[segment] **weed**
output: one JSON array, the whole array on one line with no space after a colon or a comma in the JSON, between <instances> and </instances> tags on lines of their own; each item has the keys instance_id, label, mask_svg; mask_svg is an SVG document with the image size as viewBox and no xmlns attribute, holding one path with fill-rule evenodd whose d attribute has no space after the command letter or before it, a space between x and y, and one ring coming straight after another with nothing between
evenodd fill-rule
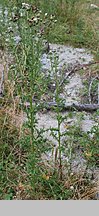
<instances>
[{"instance_id":1,"label":"weed","mask_svg":"<svg viewBox=\"0 0 99 216\"><path fill-rule=\"evenodd\" d=\"M60 78L58 71L58 59L55 53L54 57L54 61L51 61L51 72L53 72L55 83L54 99L57 105L54 110L56 113L57 124L55 128L52 127L47 130L43 128L38 129L38 123L37 114L42 107L40 103L44 98L50 87L53 82L49 71L47 77L42 68L41 61L41 57L44 52L48 52L49 50L45 50L44 43L44 39L48 39L50 41L64 43L68 42L75 45L90 47L97 47L98 42L97 38L97 34L91 26L91 21L85 18L85 13L83 7L83 1L75 0L59 1L26 1L30 5L22 4L21 0L10 1L9 4L8 11L5 12L5 8L3 4L2 13L0 13L0 37L1 35L0 46L4 53L8 51L12 54L12 61L9 70L9 79L6 83L4 90L4 98L1 99L0 124L0 130L1 134L0 143L0 199L5 199L9 200L14 199L52 199L56 200L81 199L94 199L96 189L94 185L90 183L86 173L78 176L71 172L71 165L74 153L75 153L75 148L80 148L83 156L87 160L88 166L97 166L98 158L99 129L96 124L89 133L83 133L80 129L80 124L82 116L79 120L79 126L74 125L72 126L65 125L65 132L61 133L61 126L72 114L62 117L60 105L64 104L64 100L60 98L61 89L59 84ZM44 138L44 133L49 131L53 137L57 141L57 145L54 157L54 168L46 165L42 159L42 154L49 151L53 151L53 147L47 138ZM95 93L98 81L96 79L92 86L92 92ZM61 158L64 154L68 159L68 163ZM65 166L66 174L62 173ZM22 115L19 121L19 114ZM3 3L8 4L7 0ZM64 145L62 140L64 136ZM81 10L83 15L81 18ZM49 98L53 98L51 94ZM6 18L6 13L8 14ZM25 120L23 125L24 118Z\"/></svg>"}]
</instances>

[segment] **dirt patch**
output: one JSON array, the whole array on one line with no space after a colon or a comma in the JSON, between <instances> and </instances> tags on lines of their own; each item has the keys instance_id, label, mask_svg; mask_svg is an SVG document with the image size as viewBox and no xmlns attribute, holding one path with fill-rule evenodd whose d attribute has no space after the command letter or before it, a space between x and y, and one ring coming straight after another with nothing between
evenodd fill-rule
<instances>
[{"instance_id":1,"label":"dirt patch","mask_svg":"<svg viewBox=\"0 0 99 216\"><path fill-rule=\"evenodd\" d=\"M58 68L60 68L62 69L62 67L68 68L67 67L72 64L72 65L79 64L77 63L82 64L87 64L93 60L93 57L89 51L83 48L75 48L68 46L54 44L50 44L50 51L53 57L56 54L58 57ZM42 57L42 64L44 69L47 70L51 70L51 61L48 54L44 54ZM53 63L53 58L52 61Z\"/></svg>"}]
</instances>

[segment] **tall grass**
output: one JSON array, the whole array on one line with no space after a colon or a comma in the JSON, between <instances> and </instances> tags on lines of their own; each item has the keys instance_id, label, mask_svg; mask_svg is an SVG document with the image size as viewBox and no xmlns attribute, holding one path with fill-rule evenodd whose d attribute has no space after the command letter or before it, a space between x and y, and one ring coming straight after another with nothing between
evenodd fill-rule
<instances>
[{"instance_id":1,"label":"tall grass","mask_svg":"<svg viewBox=\"0 0 99 216\"><path fill-rule=\"evenodd\" d=\"M6 51L7 47L12 55L13 60L9 72L9 76L8 87L5 91L5 96L1 116L1 141L2 145L0 147L0 179L1 183L0 190L0 198L5 199L72 199L70 198L79 199L85 196L82 194L86 191L86 185L88 185L88 193L90 198L90 184L86 177L86 173L82 174L80 181L80 177L70 173L66 175L63 174L62 165L62 154L66 151L62 148L61 137L67 135L70 139L66 144L65 148L68 147L70 163L72 159L72 152L73 148L72 143L77 143L81 142L81 146L84 146L87 152L93 150L92 143L98 144L98 139L95 138L96 142L91 140L76 127L71 127L70 130L63 134L61 134L61 125L66 117L62 117L60 106L64 101L60 98L60 92L58 70L58 60L56 55L54 56L53 73L55 81L55 85L56 89L55 94L55 100L57 105L54 111L56 112L57 123L56 128L49 128L53 137L57 140L57 148L55 156L55 163L54 170L46 166L42 160L42 154L52 148L49 141L44 138L44 133L45 131L42 127L39 131L38 126L37 113L41 107L39 102L48 89L47 85L50 80L51 79L45 80L45 75L42 70L41 61L41 57L44 50L43 43L43 39L47 38L51 40L50 33L52 30L56 34L55 30L48 28L52 21L49 16L54 14L59 23L53 26L57 29L58 24L64 23L66 22L69 27L67 29L69 34L74 31L74 27L75 27L83 31L84 22L79 18L80 12L79 14L80 7L77 14L77 9L80 2L76 0L66 1L26 1L39 7L42 11L42 13L39 11L35 12L35 23L33 20L33 10L26 10L21 8L21 0L13 1L9 3L13 6L9 10L10 21L16 23L13 27L17 26L17 30L13 29L13 31L9 33L8 42L6 43L6 31L8 31L7 26L0 25L4 31L1 30L3 42L0 44L3 44ZM21 122L20 126L16 128L13 119L21 112L26 114L27 120L24 124ZM42 24L45 28L45 32L42 36L39 31ZM18 35L20 40L16 43L14 39ZM96 135L98 134L98 130L96 127L95 130ZM47 19L44 13L48 13ZM63 29L63 33L66 26L64 24ZM86 141L86 145L84 142L83 137ZM65 164L67 170L68 169L67 164ZM91 195L94 194L94 190L93 190ZM81 38L78 39L82 43ZM12 104L7 100L11 100ZM62 34L61 35L61 39L63 39ZM91 144L89 148L89 143ZM92 158L88 158L88 160Z\"/></svg>"}]
</instances>

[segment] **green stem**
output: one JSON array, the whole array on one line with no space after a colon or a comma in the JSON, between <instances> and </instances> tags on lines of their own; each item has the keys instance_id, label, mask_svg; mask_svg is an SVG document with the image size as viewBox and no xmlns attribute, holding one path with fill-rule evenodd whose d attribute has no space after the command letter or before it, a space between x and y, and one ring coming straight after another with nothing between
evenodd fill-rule
<instances>
[{"instance_id":1,"label":"green stem","mask_svg":"<svg viewBox=\"0 0 99 216\"><path fill-rule=\"evenodd\" d=\"M58 138L59 152L59 171L60 179L62 179L62 165L61 152L61 139L60 126L60 119L58 119ZM59 116L58 115L58 117L59 117Z\"/></svg>"}]
</instances>

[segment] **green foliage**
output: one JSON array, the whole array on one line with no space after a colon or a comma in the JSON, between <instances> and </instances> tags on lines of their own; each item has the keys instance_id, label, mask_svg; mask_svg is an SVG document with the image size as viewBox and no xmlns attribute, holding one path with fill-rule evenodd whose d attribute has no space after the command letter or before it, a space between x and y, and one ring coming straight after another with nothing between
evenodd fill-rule
<instances>
[{"instance_id":1,"label":"green foliage","mask_svg":"<svg viewBox=\"0 0 99 216\"><path fill-rule=\"evenodd\" d=\"M84 155L88 161L90 166L91 164L92 166L92 162L94 165L98 165L99 161L98 156L99 158L99 127L97 124L95 127L94 125L89 133L88 131L88 135L84 135L84 141L81 140L81 144L84 148ZM91 138L89 138L89 135L93 137Z\"/></svg>"},{"instance_id":2,"label":"green foliage","mask_svg":"<svg viewBox=\"0 0 99 216\"><path fill-rule=\"evenodd\" d=\"M79 179L74 177L76 176L70 177L71 167L70 167L72 158L75 151L75 147L76 145L81 147L83 156L88 160L88 165L97 165L99 136L99 130L98 126L94 126L91 132L86 134L81 131L79 126L71 126L67 127L64 133L61 133L61 124L67 120L67 116L62 117L60 105L61 104L65 103L60 97L61 88L59 86L60 77L58 75L58 59L55 53L54 58L54 62L52 61L51 73L53 70L53 75L55 82L55 100L57 105L54 110L56 113L57 124L55 128L52 127L46 130L44 128L38 129L37 113L40 111L41 105L38 106L39 101L42 100L42 95L46 94L49 90L48 86L51 81L50 72L45 81L45 74L43 73L40 59L44 50L43 43L46 38L50 41L64 43L68 42L71 44L82 46L83 45L92 47L95 36L93 39L93 31L81 15L80 5L82 6L83 1L76 0L46 1L45 0L39 1L24 1L27 3L31 3L32 7L28 9L21 7L22 1L20 0L14 1L10 1L8 11L8 16L5 23L5 8L3 7L3 12L0 16L0 37L1 35L0 44L1 48L10 51L13 57L13 62L9 70L9 85L13 84L13 90L8 95L8 99L13 100L12 104L10 103L9 107L5 106L3 111L0 114L0 133L1 131L0 144L0 199L4 199L8 200L15 199L52 199L59 200L74 199L78 198L79 190L82 194L82 185L79 185ZM48 140L44 138L44 133L48 131L57 142L57 149L54 161L54 169L44 164L42 158L42 154L53 150L53 146ZM26 114L27 119L22 128L16 128L13 119L21 110ZM67 173L66 177L63 173L63 167L62 154L70 160L65 165ZM97 81L95 81L92 87L92 91L96 92ZM15 107L15 101L18 96L19 100L19 105ZM63 144L61 140L64 136L66 139ZM7 89L5 93L5 99L7 96ZM90 183L85 181L85 186ZM12 114L12 109L14 112L14 117ZM90 139L90 134L94 136ZM8 3L8 0L3 3ZM70 117L71 113L68 116Z\"/></svg>"}]
</instances>

